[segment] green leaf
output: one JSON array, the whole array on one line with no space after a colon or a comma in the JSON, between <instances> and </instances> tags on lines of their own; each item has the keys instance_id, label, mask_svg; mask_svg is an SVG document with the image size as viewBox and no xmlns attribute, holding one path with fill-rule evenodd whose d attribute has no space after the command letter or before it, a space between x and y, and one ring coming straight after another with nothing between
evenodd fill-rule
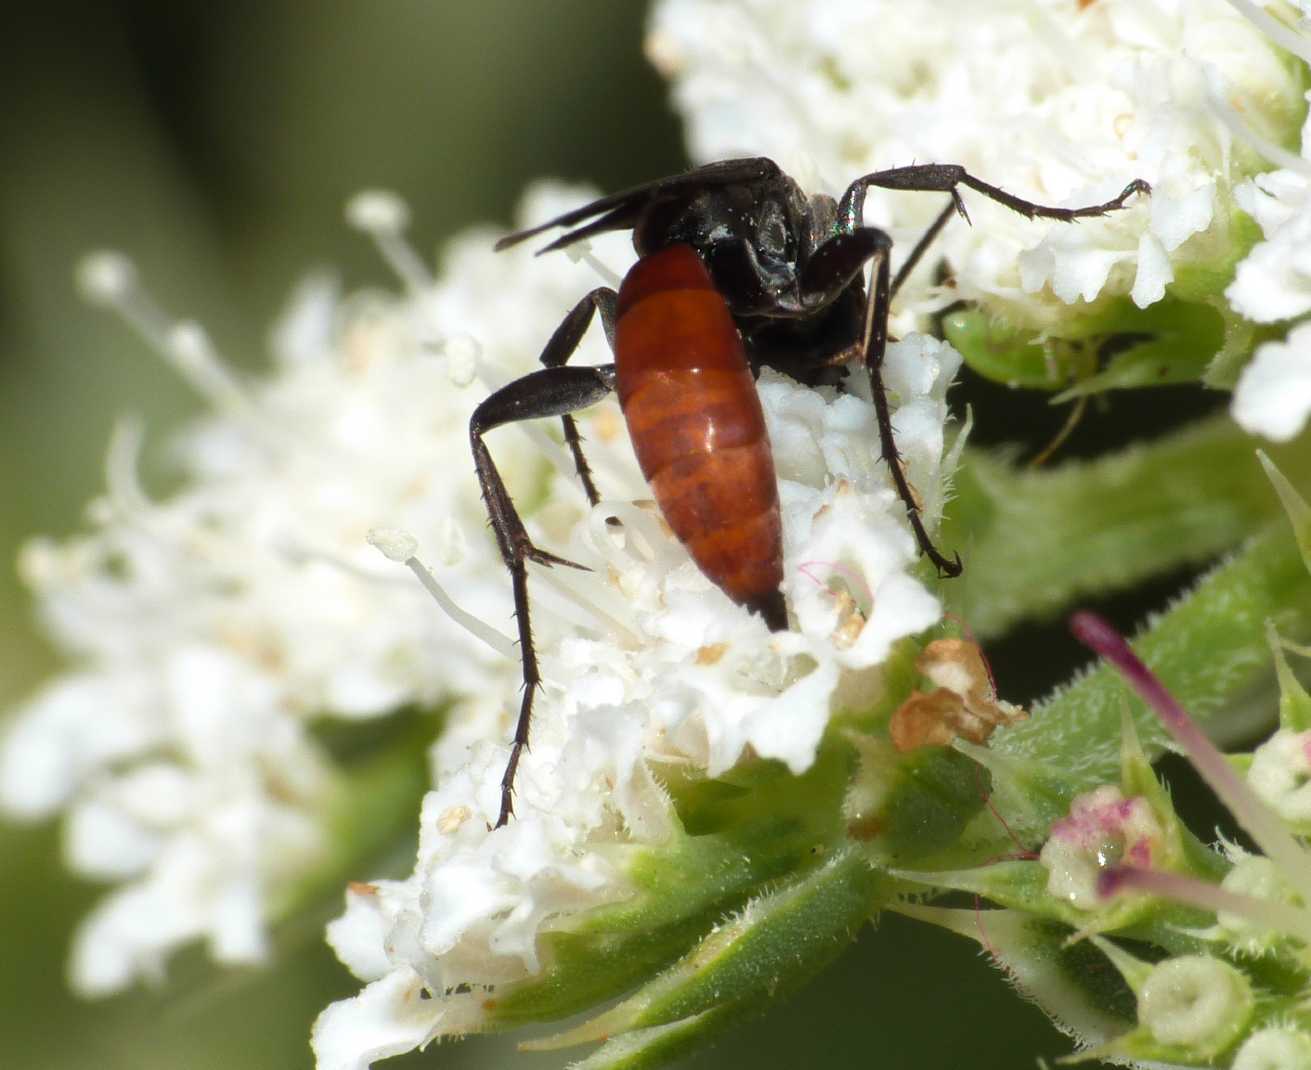
<instances>
[{"instance_id":1,"label":"green leaf","mask_svg":"<svg viewBox=\"0 0 1311 1070\"><path fill-rule=\"evenodd\" d=\"M1254 442L1224 416L1097 459L1035 470L1017 468L983 452L969 450L956 481L956 496L941 538L945 545L962 547L965 574L940 588L951 607L981 637L996 635L1024 619L1050 615L1085 595L1102 596L1168 570L1203 563L1235 547L1281 513L1254 458ZM1311 485L1311 435L1271 451L1281 469L1294 484Z\"/></svg>"},{"instance_id":2,"label":"green leaf","mask_svg":"<svg viewBox=\"0 0 1311 1070\"><path fill-rule=\"evenodd\" d=\"M1213 733L1223 736L1227 718L1254 685L1272 670L1265 632L1266 620L1274 618L1283 634L1299 640L1311 634L1311 581L1294 540L1281 525L1253 540L1238 556L1213 571L1166 613L1153 620L1134 642L1136 651L1194 718ZM1118 778L1121 705L1128 700L1145 753L1158 756L1168 742L1165 731L1130 692L1115 670L1102 663L1036 707L1029 720L998 732L992 739L995 749L1064 769L1070 796Z\"/></svg>"}]
</instances>

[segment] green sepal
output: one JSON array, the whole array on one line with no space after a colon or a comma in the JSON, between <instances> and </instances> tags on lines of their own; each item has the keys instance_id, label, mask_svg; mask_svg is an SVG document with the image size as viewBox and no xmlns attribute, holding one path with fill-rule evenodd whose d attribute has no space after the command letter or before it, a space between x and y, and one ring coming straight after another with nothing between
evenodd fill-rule
<instances>
[{"instance_id":1,"label":"green sepal","mask_svg":"<svg viewBox=\"0 0 1311 1070\"><path fill-rule=\"evenodd\" d=\"M1121 707L1120 744L1120 787L1126 798L1141 796L1147 800L1168 838L1168 850L1173 859L1182 853L1180 837L1182 826L1168 794L1154 772L1150 760L1144 752L1126 701Z\"/></svg>"},{"instance_id":2,"label":"green sepal","mask_svg":"<svg viewBox=\"0 0 1311 1070\"><path fill-rule=\"evenodd\" d=\"M933 924L978 943L1017 988L1084 1045L1107 1042L1133 1027L1135 1012L1134 995L1116 972L1106 970L1101 953L1088 941L1070 942L1067 926L1013 910L971 910L900 903L894 909L910 917Z\"/></svg>"},{"instance_id":3,"label":"green sepal","mask_svg":"<svg viewBox=\"0 0 1311 1070\"><path fill-rule=\"evenodd\" d=\"M1175 870L1209 882L1220 882L1231 866L1222 855L1197 838L1179 817L1167 788L1157 776L1150 759L1143 748L1126 701L1121 708L1121 789L1126 798L1144 797L1161 825L1165 839L1160 857L1152 859L1152 868ZM1185 907L1171 907L1168 924L1178 926L1197 923L1183 920L1187 917L1207 916L1204 911Z\"/></svg>"},{"instance_id":4,"label":"green sepal","mask_svg":"<svg viewBox=\"0 0 1311 1070\"><path fill-rule=\"evenodd\" d=\"M1050 894L1047 889L1049 873L1039 861L1018 860L997 862L969 869L948 871L889 870L889 876L937 890L945 889L974 895L1000 907L1063 926L1065 938L1073 943L1094 934L1128 931L1141 938L1203 926L1214 921L1214 916L1203 911L1143 895L1124 896L1110 901L1095 910L1082 910ZM1180 949L1195 949L1200 943L1188 937L1180 943Z\"/></svg>"},{"instance_id":5,"label":"green sepal","mask_svg":"<svg viewBox=\"0 0 1311 1070\"><path fill-rule=\"evenodd\" d=\"M1269 642L1273 655L1280 694L1279 705L1279 728L1293 732L1301 732L1311 729L1311 697L1289 666L1284 648L1274 624L1269 624L1267 629Z\"/></svg>"},{"instance_id":6,"label":"green sepal","mask_svg":"<svg viewBox=\"0 0 1311 1070\"><path fill-rule=\"evenodd\" d=\"M1264 450L1258 450L1257 455L1271 483L1274 487L1290 523L1305 565L1311 571L1311 506L1266 454Z\"/></svg>"},{"instance_id":7,"label":"green sepal","mask_svg":"<svg viewBox=\"0 0 1311 1070\"><path fill-rule=\"evenodd\" d=\"M1258 1000L1246 973L1226 959L1211 955L1192 956L1211 963L1233 982L1232 996L1236 1004L1230 1021L1216 1021L1216 1032L1191 1044L1173 1043L1159 1039L1148 1026L1141 1023L1144 994L1155 971L1171 964L1171 958L1152 964L1139 959L1111 941L1094 937L1093 942L1112 963L1138 999L1140 1024L1112 1040L1065 1060L1071 1064L1100 1059L1118 1059L1153 1060L1179 1065L1196 1065L1200 1062L1208 1063L1237 1045L1253 1028Z\"/></svg>"},{"instance_id":8,"label":"green sepal","mask_svg":"<svg viewBox=\"0 0 1311 1070\"><path fill-rule=\"evenodd\" d=\"M622 1039L603 1048L584 1064L600 1068L657 1066L694 1043L701 1043L710 1032L763 1009L768 1003L800 987L841 952L877 905L879 887L887 883L854 848L844 849L818 869L755 900L716 927L682 959L612 1009L561 1034L524 1046L535 1050L565 1047L643 1031L637 1040Z\"/></svg>"},{"instance_id":9,"label":"green sepal","mask_svg":"<svg viewBox=\"0 0 1311 1070\"><path fill-rule=\"evenodd\" d=\"M997 842L996 852L1006 850L1005 839L1013 839L1010 850L1017 845L1040 845L1052 824L1067 813L1070 799L1063 774L1059 769L1031 759L958 739L952 746L988 770L991 778L990 808L978 813L963 838L967 842ZM999 826L995 810L1006 815L1006 828Z\"/></svg>"},{"instance_id":10,"label":"green sepal","mask_svg":"<svg viewBox=\"0 0 1311 1070\"><path fill-rule=\"evenodd\" d=\"M1047 871L1038 861L1013 860L995 862L967 869L925 871L891 869L889 875L900 880L938 890L948 890L967 893L981 897L1004 908L1013 909L1029 915L1048 918L1075 926L1087 920L1087 915L1072 910L1050 896L1046 890Z\"/></svg>"},{"instance_id":11,"label":"green sepal","mask_svg":"<svg viewBox=\"0 0 1311 1070\"><path fill-rule=\"evenodd\" d=\"M719 1007L690 1017L665 1024L636 1030L611 1038L589 1056L570 1064L569 1070L635 1070L666 1065L703 1047L707 1041L745 1017L744 1009L738 1003ZM521 1045L531 1051L532 1045Z\"/></svg>"}]
</instances>

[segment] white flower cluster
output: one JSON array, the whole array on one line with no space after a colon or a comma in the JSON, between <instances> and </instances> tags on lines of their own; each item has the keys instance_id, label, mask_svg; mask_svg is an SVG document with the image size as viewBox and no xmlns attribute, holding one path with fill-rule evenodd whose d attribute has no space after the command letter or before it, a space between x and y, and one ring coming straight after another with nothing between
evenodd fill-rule
<instances>
[{"instance_id":1,"label":"white flower cluster","mask_svg":"<svg viewBox=\"0 0 1311 1070\"><path fill-rule=\"evenodd\" d=\"M806 186L834 194L861 174L914 163L954 163L1022 198L1069 207L1105 202L1138 177L1152 184L1152 197L1106 218L1057 227L1030 221L964 190L974 226L950 223L937 251L954 269L957 296L988 301L990 307L1037 328L1069 315L1068 304L1127 293L1142 308L1160 299L1181 261L1210 258L1227 228L1233 148L1229 109L1241 109L1244 123L1258 134L1279 140L1280 121L1299 114L1300 80L1273 42L1224 0L1107 0L1086 4L1063 0L987 0L969 5L968 17L948 17L934 0L664 0L655 10L648 46L650 57L674 82L676 98L688 121L692 155L699 160L754 153L769 154ZM871 190L865 213L870 222L888 225L903 251L941 208L942 196ZM907 292L911 309L927 310L940 298L923 284Z\"/></svg>"},{"instance_id":2,"label":"white flower cluster","mask_svg":"<svg viewBox=\"0 0 1311 1070\"><path fill-rule=\"evenodd\" d=\"M482 1022L480 988L530 979L543 969L541 937L583 911L630 893L624 869L636 850L665 841L675 821L656 774L676 766L714 777L753 754L805 771L831 716L873 702L890 645L935 623L941 607L911 573L917 551L879 451L872 407L858 370L842 394L763 374L759 385L779 473L791 631L776 634L708 583L652 508L613 400L579 419L603 503L590 510L551 422L497 430L487 442L539 545L594 570L530 568L534 631L545 677L517 784L515 820L492 831L518 696L520 666L438 613L415 583L366 544L371 528L410 532L459 607L508 632L510 583L489 534L466 440L470 411L490 390L528 371L565 312L608 271L622 271L633 254L623 233L598 240L595 263L491 250L497 234L476 231L452 245L436 280L400 239L401 208L380 194L355 201L351 220L374 235L405 284L405 296L340 296L322 281L306 288L277 334L275 374L249 387L216 373L194 331L160 330L161 348L203 382L221 410L185 443L186 489L166 502L150 501L135 481L130 437L111 455L109 496L93 512L94 532L62 546L40 542L25 557L52 632L84 667L49 686L22 711L0 747L0 803L33 818L67 809L73 865L121 884L86 923L75 954L74 979L86 992L106 992L153 973L176 944L202 936L227 961L258 956L268 902L323 849L321 818L340 777L309 731L320 717L364 718L458 699L432 757L436 784L423 803L417 868L407 880L354 885L329 937L340 957L368 986L320 1016L314 1042L322 1070L354 1069ZM1300 79L1257 26L1220 0L984 1L956 20L925 0L663 0L654 17L649 51L674 78L698 160L766 152L809 189L837 193L857 174L914 162L953 162L1019 196L1068 207L1107 201L1138 177L1155 192L1123 213L1069 227L1031 221L967 192L975 228L952 222L940 247L955 272L951 289L929 286L927 269L907 289L885 371L908 477L936 521L955 458L944 453L945 391L960 362L954 350L913 332L920 316L959 297L980 298L1041 329L1077 303L1127 295L1141 307L1160 300L1181 263L1212 260L1228 226L1235 156L1233 108L1252 137L1279 140L1279 122L1300 108ZM940 210L942 198L871 190L866 214L906 247ZM1281 294L1300 294L1303 250L1290 240L1284 252L1257 249L1229 295L1243 314L1260 320L1253 271L1278 274ZM1297 167L1242 194L1275 246L1304 199ZM532 224L582 202L585 194L551 190L529 198L521 218ZM611 359L595 326L574 360L590 365ZM123 283L102 263L87 283L108 291ZM406 537L375 537L406 557Z\"/></svg>"},{"instance_id":3,"label":"white flower cluster","mask_svg":"<svg viewBox=\"0 0 1311 1070\"><path fill-rule=\"evenodd\" d=\"M534 628L546 678L517 785L517 820L491 833L520 680L517 659L476 640L435 609L416 583L367 544L407 558L412 534L456 604L498 628L511 621L509 581L491 538L467 448L468 415L489 390L527 371L562 315L607 269L627 266L627 235L604 239L590 265L492 250L495 234L475 231L449 248L441 277L433 280L400 237L401 207L377 195L355 201L351 220L371 232L406 284L406 296L340 295L323 280L306 286L276 333L274 374L249 385L231 376L197 327L171 324L150 307L121 257L93 258L82 280L91 294L120 308L218 409L181 446L186 486L169 500L151 501L135 477L139 432L123 432L110 452L108 495L91 510L92 532L60 545L42 539L24 559L52 635L82 662L19 710L0 745L0 797L9 813L35 818L66 811L70 862L82 873L119 883L81 928L71 972L79 990L98 995L159 974L171 949L200 937L223 962L260 957L268 907L326 851L324 817L342 795L341 773L311 734L317 719L377 717L407 706L458 700L433 756L438 786L423 804L419 863L410 881L355 887L347 915L332 927L333 945L362 978L382 981L325 1015L318 1039L324 1065L361 1065L381 1049L338 1038L383 1006L392 1051L415 985L442 993L458 984L496 984L536 974L543 928L625 893L624 850L666 839L672 819L651 767L674 764L718 775L750 752L804 771L833 712L866 707L881 687L878 667L894 641L935 623L941 607L910 573L918 554L880 454L867 382L855 371L846 392L808 389L768 372L759 384L778 461L786 544L786 593L798 627L777 636L704 579L653 510L613 401L582 416L588 455L607 501L590 511L554 427L538 423L494 432L488 442L538 541L595 570L533 570ZM885 369L907 473L932 521L944 503L945 391L960 363L950 347L917 335L891 346ZM425 1002L424 1031L466 1027L458 996ZM529 197L523 218L537 221L585 198L557 190ZM587 364L610 358L597 328L576 357Z\"/></svg>"},{"instance_id":4,"label":"white flower cluster","mask_svg":"<svg viewBox=\"0 0 1311 1070\"><path fill-rule=\"evenodd\" d=\"M204 938L220 961L249 961L262 955L267 907L320 856L339 773L308 731L322 717L361 719L515 686L519 668L438 613L417 583L366 544L371 525L404 526L438 565L453 598L489 621L509 619L510 601L503 567L490 538L467 444L468 417L489 386L526 372L563 309L594 282L594 272L565 260L537 261L526 251L491 257L492 234L476 231L449 248L447 272L438 284L410 262L408 296L339 295L330 280L311 281L299 293L273 338L275 368L258 383L242 384L223 368L197 327L169 324L137 289L129 264L111 253L89 258L82 280L91 297L119 306L220 408L180 446L185 488L165 501L150 501L134 475L139 434L129 427L110 450L108 494L90 509L91 532L60 544L38 539L24 551L22 566L51 636L79 665L38 692L12 719L0 745L0 805L11 815L35 820L64 810L69 864L83 875L119 884L82 924L73 953L71 980L85 994L102 994L159 974L168 951L189 940ZM546 470L542 442L506 432L495 447L510 485L528 492L540 486ZM586 195L556 188L527 198L525 218L539 219ZM378 231L385 252L396 251L395 221L372 219L356 205L355 221ZM588 343L584 359L605 359L602 341Z\"/></svg>"},{"instance_id":5,"label":"white flower cluster","mask_svg":"<svg viewBox=\"0 0 1311 1070\"><path fill-rule=\"evenodd\" d=\"M882 688L879 668L894 641L925 629L939 618L939 603L908 573L917 553L878 447L872 404L858 394L808 389L767 371L759 386L778 469L785 535L785 589L796 629L778 635L712 586L644 503L608 499L574 526L562 551L594 572L534 571L532 583L564 599L574 627L537 642L548 684L535 705L531 750L519 769L514 821L489 832L498 811L512 689L467 705L436 747L437 787L424 802L418 865L409 880L352 887L346 913L330 927L329 940L345 963L370 986L359 996L328 1008L315 1028L320 1068L357 1068L444 1035L474 1029L482 1017L468 990L531 978L541 970L539 938L580 911L626 895L625 849L667 840L673 817L652 768L683 768L718 776L748 753L781 760L798 774L810 766L829 717L843 709L866 709ZM955 351L927 337L913 336L890 348L885 373L909 476L933 508L941 505L946 387L960 363ZM608 416L583 420L589 459L638 479L627 440L605 433Z\"/></svg>"}]
</instances>

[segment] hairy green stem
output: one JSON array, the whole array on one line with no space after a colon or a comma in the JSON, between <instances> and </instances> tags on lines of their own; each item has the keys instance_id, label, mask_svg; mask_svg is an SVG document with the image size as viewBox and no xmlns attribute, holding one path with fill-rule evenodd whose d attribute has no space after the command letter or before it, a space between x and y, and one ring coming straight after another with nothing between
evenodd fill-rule
<instances>
[{"instance_id":1,"label":"hairy green stem","mask_svg":"<svg viewBox=\"0 0 1311 1070\"><path fill-rule=\"evenodd\" d=\"M1101 596L1170 570L1203 564L1233 549L1281 513L1278 499L1256 460L1257 441L1242 433L1227 417L1218 417L1147 444L1134 446L1106 457L1039 470L1016 469L992 455L969 451L961 471L943 544L961 547L966 566L965 575L942 588L950 607L981 637L997 636L1021 620L1051 616L1080 597ZM1311 486L1311 436L1272 451L1275 462L1294 486Z\"/></svg>"}]
</instances>

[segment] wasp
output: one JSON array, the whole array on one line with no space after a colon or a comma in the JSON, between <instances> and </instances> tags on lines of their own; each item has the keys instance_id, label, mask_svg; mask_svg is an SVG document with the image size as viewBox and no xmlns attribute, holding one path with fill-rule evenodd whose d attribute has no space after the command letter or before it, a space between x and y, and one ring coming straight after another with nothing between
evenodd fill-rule
<instances>
[{"instance_id":1,"label":"wasp","mask_svg":"<svg viewBox=\"0 0 1311 1070\"><path fill-rule=\"evenodd\" d=\"M541 352L541 368L495 391L474 410L469 427L475 466L501 556L511 574L524 683L519 715L502 786L498 828L512 817L514 775L528 742L532 703L541 678L531 633L526 565L585 567L534 546L482 438L486 432L507 423L559 415L582 487L593 506L599 498L572 414L617 391L639 466L668 525L704 574L735 602L760 615L771 630L785 630L781 521L774 463L753 376L766 366L805 382L818 382L823 372L858 362L868 370L882 453L921 551L945 577L960 575L960 556L944 557L926 531L916 499L900 465L882 373L892 298L953 215L969 218L959 189L964 186L1025 216L1069 222L1121 210L1132 195L1151 193L1147 182L1135 180L1110 202L1078 208L1044 207L975 178L960 165L923 164L874 172L853 180L840 199L806 194L770 158L724 160L616 193L499 240L498 251L555 228L567 229L539 253L562 249L603 232L629 229L638 258L618 289L594 288L566 315ZM889 234L862 221L868 188L947 193L948 201L893 276ZM615 362L591 368L567 364L598 312Z\"/></svg>"}]
</instances>

